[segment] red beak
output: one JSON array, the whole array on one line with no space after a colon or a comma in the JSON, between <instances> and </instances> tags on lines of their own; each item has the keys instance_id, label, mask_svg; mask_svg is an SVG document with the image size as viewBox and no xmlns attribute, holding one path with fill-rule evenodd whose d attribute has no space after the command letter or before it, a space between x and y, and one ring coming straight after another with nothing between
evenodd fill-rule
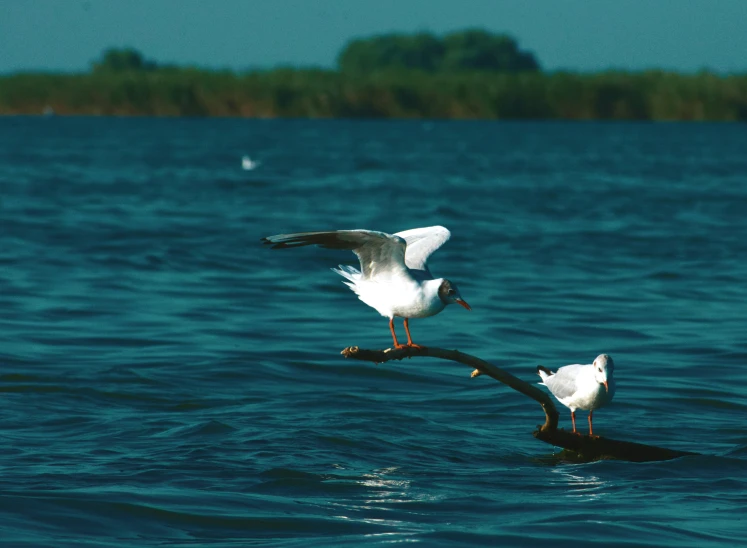
<instances>
[{"instance_id":1,"label":"red beak","mask_svg":"<svg viewBox=\"0 0 747 548\"><path fill-rule=\"evenodd\" d=\"M605 382L603 383L605 387L607 393L608 391L608 383L607 381L603 381Z\"/></svg>"},{"instance_id":2,"label":"red beak","mask_svg":"<svg viewBox=\"0 0 747 548\"><path fill-rule=\"evenodd\" d=\"M464 307L466 309L471 311L471 307L469 306L467 302L461 299L456 299L456 302L460 305Z\"/></svg>"}]
</instances>

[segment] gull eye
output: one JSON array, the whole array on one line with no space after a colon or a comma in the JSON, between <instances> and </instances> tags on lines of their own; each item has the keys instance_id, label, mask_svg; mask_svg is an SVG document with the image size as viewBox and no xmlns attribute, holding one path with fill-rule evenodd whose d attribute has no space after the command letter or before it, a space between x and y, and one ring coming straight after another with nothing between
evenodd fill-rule
<instances>
[{"instance_id":1,"label":"gull eye","mask_svg":"<svg viewBox=\"0 0 747 548\"><path fill-rule=\"evenodd\" d=\"M447 295L452 296L456 294L456 291L453 289L449 289L447 293Z\"/></svg>"},{"instance_id":2,"label":"gull eye","mask_svg":"<svg viewBox=\"0 0 747 548\"><path fill-rule=\"evenodd\" d=\"M601 367L600 369L599 367L598 370L601 374L602 370Z\"/></svg>"}]
</instances>

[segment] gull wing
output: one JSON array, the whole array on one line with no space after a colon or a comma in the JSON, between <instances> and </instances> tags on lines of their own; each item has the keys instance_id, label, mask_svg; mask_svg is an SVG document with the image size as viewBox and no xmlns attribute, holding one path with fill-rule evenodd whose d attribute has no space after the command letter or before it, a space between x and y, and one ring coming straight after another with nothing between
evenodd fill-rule
<instances>
[{"instance_id":1,"label":"gull wing","mask_svg":"<svg viewBox=\"0 0 747 548\"><path fill-rule=\"evenodd\" d=\"M428 258L450 238L451 234L449 230L441 226L434 226L430 227L418 228L395 233L394 235L404 239L406 243L405 260L406 265L409 269L424 271L430 278L431 274L427 265Z\"/></svg>"},{"instance_id":2,"label":"gull wing","mask_svg":"<svg viewBox=\"0 0 747 548\"><path fill-rule=\"evenodd\" d=\"M375 277L380 281L384 281L398 275L408 275L405 259L406 240L398 236L376 231L357 229L320 232L309 232L275 235L261 239L264 243L280 249L313 245L331 249L347 249L353 251L357 256L360 262L363 279L370 279Z\"/></svg>"},{"instance_id":3,"label":"gull wing","mask_svg":"<svg viewBox=\"0 0 747 548\"><path fill-rule=\"evenodd\" d=\"M578 385L577 381L580 375L584 374L584 369L590 367L589 365L575 364L562 367L554 374L544 380L544 384L548 387L554 396L559 400L563 400L572 396L578 391Z\"/></svg>"}]
</instances>

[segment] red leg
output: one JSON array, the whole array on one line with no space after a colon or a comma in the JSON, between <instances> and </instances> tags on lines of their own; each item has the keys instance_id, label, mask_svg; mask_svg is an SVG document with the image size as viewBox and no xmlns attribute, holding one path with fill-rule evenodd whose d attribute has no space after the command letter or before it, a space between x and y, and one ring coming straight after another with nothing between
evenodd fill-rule
<instances>
[{"instance_id":1,"label":"red leg","mask_svg":"<svg viewBox=\"0 0 747 548\"><path fill-rule=\"evenodd\" d=\"M408 341L406 345L412 347L417 348L424 348L420 345L415 344L412 342L411 335L409 329L409 318L405 318L404 321L404 326L407 336Z\"/></svg>"},{"instance_id":2,"label":"red leg","mask_svg":"<svg viewBox=\"0 0 747 548\"><path fill-rule=\"evenodd\" d=\"M589 426L589 436L592 437L599 437L593 435L592 422L592 417L593 411L594 410L590 411L588 418Z\"/></svg>"},{"instance_id":3,"label":"red leg","mask_svg":"<svg viewBox=\"0 0 747 548\"><path fill-rule=\"evenodd\" d=\"M572 432L575 433L577 433L575 420L575 411L571 411L572 424L573 428Z\"/></svg>"},{"instance_id":4,"label":"red leg","mask_svg":"<svg viewBox=\"0 0 747 548\"><path fill-rule=\"evenodd\" d=\"M406 346L399 343L397 339L396 333L394 327L394 323L393 316L390 320L389 325L393 339L395 348L402 348Z\"/></svg>"}]
</instances>

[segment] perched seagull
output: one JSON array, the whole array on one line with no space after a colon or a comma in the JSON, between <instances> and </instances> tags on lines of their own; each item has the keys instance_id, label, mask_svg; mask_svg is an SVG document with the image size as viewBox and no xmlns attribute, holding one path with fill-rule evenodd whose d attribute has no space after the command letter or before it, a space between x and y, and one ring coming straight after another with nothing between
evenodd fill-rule
<instances>
[{"instance_id":1,"label":"perched seagull","mask_svg":"<svg viewBox=\"0 0 747 548\"><path fill-rule=\"evenodd\" d=\"M247 170L252 170L259 166L260 162L252 160L250 157L246 155L242 157L242 169Z\"/></svg>"},{"instance_id":2,"label":"perched seagull","mask_svg":"<svg viewBox=\"0 0 747 548\"><path fill-rule=\"evenodd\" d=\"M471 311L471 308L462 298L455 284L446 279L433 277L427 265L428 258L450 238L450 231L440 226L413 229L393 234L361 229L283 234L262 238L263 242L275 248L287 248L311 245L318 245L323 248L352 250L360 260L361 271L350 266L340 265L332 270L348 280L345 284L351 288L362 301L390 319L389 324L395 347L421 347L413 343L409 329L409 319L432 316L442 311L447 305L456 303ZM398 342L394 326L394 316L403 317L407 340L406 346Z\"/></svg>"},{"instance_id":3,"label":"perched seagull","mask_svg":"<svg viewBox=\"0 0 747 548\"><path fill-rule=\"evenodd\" d=\"M615 394L614 367L613 359L608 354L601 354L590 364L583 365L579 364L568 365L560 368L554 373L542 366L537 366L537 372L543 381L538 383L547 386L556 399L571 410L571 415L574 433L576 433L575 414L576 409L589 410L589 435L593 437L592 422L593 411L609 403Z\"/></svg>"}]
</instances>

